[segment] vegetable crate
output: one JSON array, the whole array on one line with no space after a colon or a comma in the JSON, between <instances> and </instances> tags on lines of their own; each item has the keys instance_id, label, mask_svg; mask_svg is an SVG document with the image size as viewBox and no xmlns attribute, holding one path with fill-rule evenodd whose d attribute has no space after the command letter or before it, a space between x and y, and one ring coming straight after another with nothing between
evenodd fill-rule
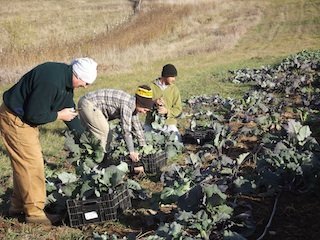
<instances>
[{"instance_id":1,"label":"vegetable crate","mask_svg":"<svg viewBox=\"0 0 320 240\"><path fill-rule=\"evenodd\" d=\"M163 152L152 154L151 154L141 157L140 161L136 163L134 163L130 160L125 160L128 164L131 172L132 170L133 172L134 167L143 166L144 168L145 173L154 174L160 172L161 168L165 166L167 163L167 157L166 152L163 151Z\"/></svg>"},{"instance_id":2,"label":"vegetable crate","mask_svg":"<svg viewBox=\"0 0 320 240\"><path fill-rule=\"evenodd\" d=\"M69 217L70 225L72 227L77 227L92 223L97 223L106 221L111 220L117 220L122 211L129 209L132 205L127 186L123 184L118 186L114 189L112 193L105 194L101 197L95 199L79 200L67 200L67 209Z\"/></svg>"},{"instance_id":3,"label":"vegetable crate","mask_svg":"<svg viewBox=\"0 0 320 240\"><path fill-rule=\"evenodd\" d=\"M188 129L187 129L185 133L182 137L182 139L184 143L197 144L201 145L208 142L212 141L214 137L214 133L213 129L197 129L193 131Z\"/></svg>"}]
</instances>

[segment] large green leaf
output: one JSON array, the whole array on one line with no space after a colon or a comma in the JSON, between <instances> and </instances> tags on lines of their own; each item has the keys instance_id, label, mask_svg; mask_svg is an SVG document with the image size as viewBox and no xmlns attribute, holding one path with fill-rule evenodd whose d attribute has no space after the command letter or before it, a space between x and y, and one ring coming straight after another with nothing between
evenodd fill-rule
<instances>
[{"instance_id":1,"label":"large green leaf","mask_svg":"<svg viewBox=\"0 0 320 240\"><path fill-rule=\"evenodd\" d=\"M119 170L116 166L112 165L105 169L103 170L105 170L101 179L101 183L108 187L114 187L123 182L123 178L125 174L125 172Z\"/></svg>"},{"instance_id":2,"label":"large green leaf","mask_svg":"<svg viewBox=\"0 0 320 240\"><path fill-rule=\"evenodd\" d=\"M165 187L162 191L160 197L161 200L166 203L170 202L174 202L177 198L175 195L175 190L173 188L169 187Z\"/></svg>"},{"instance_id":3,"label":"large green leaf","mask_svg":"<svg viewBox=\"0 0 320 240\"><path fill-rule=\"evenodd\" d=\"M244 153L239 155L237 159L237 164L239 165L243 164L242 163L250 153L248 152L249 153Z\"/></svg>"},{"instance_id":4,"label":"large green leaf","mask_svg":"<svg viewBox=\"0 0 320 240\"><path fill-rule=\"evenodd\" d=\"M58 174L58 178L61 180L62 184L72 183L77 181L78 179L76 175L72 173L63 172Z\"/></svg>"},{"instance_id":5,"label":"large green leaf","mask_svg":"<svg viewBox=\"0 0 320 240\"><path fill-rule=\"evenodd\" d=\"M223 239L226 240L246 240L246 238L245 238L239 234L235 232L229 230L225 230L224 233Z\"/></svg>"},{"instance_id":6,"label":"large green leaf","mask_svg":"<svg viewBox=\"0 0 320 240\"><path fill-rule=\"evenodd\" d=\"M128 163L121 161L121 163L120 164L116 166L118 170L119 170L125 173L128 173L129 171Z\"/></svg>"},{"instance_id":7,"label":"large green leaf","mask_svg":"<svg viewBox=\"0 0 320 240\"><path fill-rule=\"evenodd\" d=\"M82 196L86 196L86 194L88 191L92 191L92 186L91 188L90 183L89 181L85 181L82 185L81 187L80 194Z\"/></svg>"},{"instance_id":8,"label":"large green leaf","mask_svg":"<svg viewBox=\"0 0 320 240\"><path fill-rule=\"evenodd\" d=\"M311 136L312 132L310 130L309 126L304 126L300 128L298 133L297 138L299 142L304 142L307 138Z\"/></svg>"},{"instance_id":9,"label":"large green leaf","mask_svg":"<svg viewBox=\"0 0 320 240\"><path fill-rule=\"evenodd\" d=\"M218 195L221 199L225 200L227 197L227 195L222 192L216 184L205 184L207 185L203 185L202 190L203 188L203 191L208 198L212 197L214 195Z\"/></svg>"},{"instance_id":10,"label":"large green leaf","mask_svg":"<svg viewBox=\"0 0 320 240\"><path fill-rule=\"evenodd\" d=\"M142 189L141 185L137 182L131 179L127 179L127 185L129 189L137 190L141 190Z\"/></svg>"},{"instance_id":11,"label":"large green leaf","mask_svg":"<svg viewBox=\"0 0 320 240\"><path fill-rule=\"evenodd\" d=\"M66 185L61 187L62 190L65 196L70 197L74 196L73 195L73 191L74 192L78 185L77 183L70 183Z\"/></svg>"}]
</instances>

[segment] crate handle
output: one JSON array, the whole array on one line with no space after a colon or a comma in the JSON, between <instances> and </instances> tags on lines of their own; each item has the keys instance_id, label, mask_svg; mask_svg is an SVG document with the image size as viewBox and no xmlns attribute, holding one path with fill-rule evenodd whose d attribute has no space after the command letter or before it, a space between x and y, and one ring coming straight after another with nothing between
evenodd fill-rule
<instances>
[{"instance_id":1,"label":"crate handle","mask_svg":"<svg viewBox=\"0 0 320 240\"><path fill-rule=\"evenodd\" d=\"M98 203L98 201L96 200L86 200L88 201L81 203L84 205L92 205Z\"/></svg>"}]
</instances>

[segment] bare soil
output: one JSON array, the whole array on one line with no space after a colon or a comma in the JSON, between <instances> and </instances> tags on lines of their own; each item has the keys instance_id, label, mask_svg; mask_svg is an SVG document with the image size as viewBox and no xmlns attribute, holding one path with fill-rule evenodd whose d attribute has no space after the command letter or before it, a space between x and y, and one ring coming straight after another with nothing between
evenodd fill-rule
<instances>
[{"instance_id":1,"label":"bare soil","mask_svg":"<svg viewBox=\"0 0 320 240\"><path fill-rule=\"evenodd\" d=\"M314 193L299 194L295 194L288 192L283 192L279 197L275 212L269 228L267 229L263 239L268 240L298 240L302 239L315 240L319 239L320 229L320 197ZM145 177L141 182L144 188L148 189L153 192L153 201L143 201L133 200L133 208L127 212L121 217L119 222L108 222L86 226L80 229L85 235L90 236L90 233L95 232L105 233L105 232L117 234L119 236L125 236L132 235L139 236L141 240L146 236L152 234L157 228L161 221L171 222L174 219L175 205L163 205L158 207L157 194L162 190L162 183L152 181ZM269 198L251 197L244 197L245 200L250 202L253 208L253 214L256 225L256 230L253 236L247 239L251 240L258 239L263 233L270 219L273 210L276 197ZM0 237L10 229L20 233L24 227L22 218L9 221L0 221ZM0 206L0 216L6 219L9 197L12 189L8 189L6 193L0 197L4 200ZM61 225L59 227L50 231L62 231L63 228L67 229L70 227ZM39 231L49 231L44 227L37 227Z\"/></svg>"},{"instance_id":2,"label":"bare soil","mask_svg":"<svg viewBox=\"0 0 320 240\"><path fill-rule=\"evenodd\" d=\"M280 195L273 219L270 226L266 232L263 239L268 240L300 240L302 239L315 240L319 239L320 227L320 197L312 193L303 194L299 195L288 192L285 192ZM262 199L259 201L251 201L254 208L254 214L257 225L257 229L254 235L250 239L258 239L262 234L270 218L274 206L275 198L271 199Z\"/></svg>"}]
</instances>

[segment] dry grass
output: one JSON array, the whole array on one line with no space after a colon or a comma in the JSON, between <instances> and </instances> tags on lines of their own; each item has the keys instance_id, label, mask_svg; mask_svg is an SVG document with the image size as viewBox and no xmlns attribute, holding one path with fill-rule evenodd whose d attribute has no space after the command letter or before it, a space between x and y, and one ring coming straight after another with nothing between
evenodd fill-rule
<instances>
[{"instance_id":1,"label":"dry grass","mask_svg":"<svg viewBox=\"0 0 320 240\"><path fill-rule=\"evenodd\" d=\"M128 17L133 14L131 3L126 0L110 0L84 1L42 1L40 5L38 1L32 0L28 1L14 0L1 0L0 17L0 51L1 81L15 81L26 70L42 61L54 60L67 62L80 53L86 55L85 49L79 49L77 42L92 38L104 32L110 32L117 26L128 20ZM74 49L72 53L68 48Z\"/></svg>"},{"instance_id":2,"label":"dry grass","mask_svg":"<svg viewBox=\"0 0 320 240\"><path fill-rule=\"evenodd\" d=\"M118 49L113 47L111 54L108 47L104 52L107 53L99 56L104 64L114 64L105 69L120 70L123 72L130 71L133 65L138 65L145 69L150 67L149 63L166 59L182 58L186 56L200 56L201 54L209 52L211 54L229 49L236 44L240 37L244 35L248 29L259 22L261 13L255 4L250 4L250 8L245 1L229 1L229 2L213 0L215 1L203 1L195 5L185 4L178 8L173 5L157 6L149 7L147 12L140 15L119 31L125 34L130 39L135 39L126 48ZM142 33L136 36L136 32ZM110 39L114 39L114 34Z\"/></svg>"},{"instance_id":3,"label":"dry grass","mask_svg":"<svg viewBox=\"0 0 320 240\"><path fill-rule=\"evenodd\" d=\"M155 60L199 54L205 52L216 52L232 47L238 40L252 25L257 24L261 14L254 2L248 5L247 1L232 0L227 2L220 0L182 1L143 1L143 11L133 17L131 3L127 1L98 1L94 3L87 1L77 1L78 5L70 4L65 8L65 4L52 1L46 1L44 7L37 5L35 1L27 2L16 0L14 1L5 1L6 7L0 11L0 24L3 28L0 39L3 44L0 49L0 66L2 66L0 74L0 82L12 82L17 80L23 72L40 62L50 60L67 62L77 56L90 56L96 59L100 64L100 73L130 71L134 64L142 63L146 64ZM14 7L19 4L19 8Z\"/></svg>"},{"instance_id":4,"label":"dry grass","mask_svg":"<svg viewBox=\"0 0 320 240\"><path fill-rule=\"evenodd\" d=\"M97 34L109 30L116 25L126 20L129 15L133 13L130 2L125 0L110 0L84 1L44 1L40 4L34 0L25 1L17 0L1 0L0 19L0 23L2 27L1 43L2 42L1 50L9 49L26 50L33 48L45 47L49 44L70 43L82 39L90 38Z\"/></svg>"},{"instance_id":5,"label":"dry grass","mask_svg":"<svg viewBox=\"0 0 320 240\"><path fill-rule=\"evenodd\" d=\"M246 52L249 57L254 57L275 56L273 55L283 56L297 52L306 49L319 49L320 45L320 14L320 0L314 0L307 1L301 0L289 0L281 1L273 0L271 1L267 1L264 10L264 20L253 28L251 30L239 43L239 48L236 49L240 54ZM271 9L276 9L275 11L271 11Z\"/></svg>"}]
</instances>

